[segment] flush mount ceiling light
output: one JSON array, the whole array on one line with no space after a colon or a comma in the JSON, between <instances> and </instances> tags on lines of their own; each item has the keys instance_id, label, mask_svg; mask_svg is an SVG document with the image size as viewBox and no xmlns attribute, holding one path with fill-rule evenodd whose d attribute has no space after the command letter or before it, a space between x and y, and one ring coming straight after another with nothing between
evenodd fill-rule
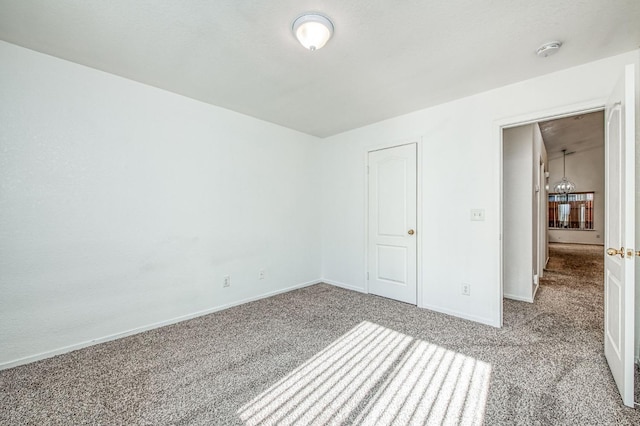
<instances>
[{"instance_id":1,"label":"flush mount ceiling light","mask_svg":"<svg viewBox=\"0 0 640 426\"><path fill-rule=\"evenodd\" d=\"M553 41L544 44L541 46L536 50L536 54L540 57L546 57L550 56L554 54L559 50L562 45L562 42L557 41Z\"/></svg>"},{"instance_id":2,"label":"flush mount ceiling light","mask_svg":"<svg viewBox=\"0 0 640 426\"><path fill-rule=\"evenodd\" d=\"M292 31L300 43L306 48L312 51L322 48L333 35L334 27L331 21L326 17L318 14L308 13L297 18L293 23Z\"/></svg>"}]
</instances>

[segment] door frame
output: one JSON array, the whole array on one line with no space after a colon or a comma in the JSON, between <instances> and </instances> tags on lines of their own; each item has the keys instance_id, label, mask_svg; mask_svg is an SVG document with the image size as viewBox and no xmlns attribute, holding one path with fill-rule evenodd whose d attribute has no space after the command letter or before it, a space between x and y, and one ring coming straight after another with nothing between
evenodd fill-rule
<instances>
[{"instance_id":1,"label":"door frame","mask_svg":"<svg viewBox=\"0 0 640 426\"><path fill-rule=\"evenodd\" d=\"M573 104L541 110L517 116L509 117L494 121L494 139L498 145L497 148L498 155L499 173L498 181L499 191L498 204L497 208L499 219L499 252L497 270L499 278L499 284L496 296L499 308L499 312L498 327L503 327L504 259L504 214L503 210L504 204L504 194L503 196L504 177L503 130L524 125L536 123L542 121L556 119L605 110L606 98L599 98L582 103Z\"/></svg>"},{"instance_id":2,"label":"door frame","mask_svg":"<svg viewBox=\"0 0 640 426\"><path fill-rule=\"evenodd\" d=\"M543 271L544 267L542 249L544 244L545 248L548 243L542 235L548 226L548 221L544 219L546 218L545 209L542 207L547 205L546 201L548 201L547 191L543 182L546 164L544 162L542 155L540 155L538 164L537 173L538 179L535 183L536 193L536 214L537 220L535 225L536 253L536 272L535 289L533 293L532 299L535 300L535 296L539 288L540 279L545 275Z\"/></svg>"},{"instance_id":3,"label":"door frame","mask_svg":"<svg viewBox=\"0 0 640 426\"><path fill-rule=\"evenodd\" d=\"M416 299L417 307L423 308L422 294L423 296L422 279L423 268L422 261L422 232L423 228L422 189L422 179L423 173L421 168L422 160L422 137L415 137L398 141L371 145L365 147L363 155L364 190L364 266L363 273L365 294L369 294L369 281L367 277L369 265L369 197L368 193L369 185L369 166L368 161L370 152L377 151L412 144L416 144L416 212L417 218L416 227L416 293L417 291Z\"/></svg>"},{"instance_id":4,"label":"door frame","mask_svg":"<svg viewBox=\"0 0 640 426\"><path fill-rule=\"evenodd\" d=\"M540 158L539 184L540 209L539 211L538 258L539 263L538 270L539 279L544 277L544 269L546 265L546 248L548 245L548 237L547 233L548 223L548 194L546 178L548 163L548 154L546 164L541 155Z\"/></svg>"}]
</instances>

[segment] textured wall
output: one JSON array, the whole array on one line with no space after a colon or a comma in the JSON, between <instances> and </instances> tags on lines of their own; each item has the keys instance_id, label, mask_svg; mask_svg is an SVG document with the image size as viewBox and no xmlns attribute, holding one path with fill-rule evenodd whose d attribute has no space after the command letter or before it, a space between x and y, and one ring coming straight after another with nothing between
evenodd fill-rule
<instances>
[{"instance_id":1,"label":"textured wall","mask_svg":"<svg viewBox=\"0 0 640 426\"><path fill-rule=\"evenodd\" d=\"M594 192L594 230L590 231L549 229L549 236L550 242L593 244L604 244L604 205L605 201L604 192L604 146L583 151L577 152L566 157L566 172L567 178L576 184L576 192ZM551 187L562 179L563 171L563 161L561 157L550 160L550 175L549 182Z\"/></svg>"},{"instance_id":2,"label":"textured wall","mask_svg":"<svg viewBox=\"0 0 640 426\"><path fill-rule=\"evenodd\" d=\"M499 227L500 161L497 122L607 96L625 63L638 61L636 51L465 98L332 137L324 141L202 103L0 42L0 217L0 364L32 357L237 302L319 279L364 291L365 163L367 149L420 139L423 229L418 230L422 249L422 306L491 324L498 324L500 309ZM469 222L470 208L485 208L486 222ZM460 282L471 283L471 296L460 296ZM222 275L232 275L232 287L222 290ZM259 268L268 272L264 281L256 279Z\"/></svg>"},{"instance_id":3,"label":"textured wall","mask_svg":"<svg viewBox=\"0 0 640 426\"><path fill-rule=\"evenodd\" d=\"M625 64L638 62L638 50L528 80L405 115L328 138L323 144L323 160L325 164L323 199L325 220L323 224L323 276L326 280L356 289L366 290L364 232L365 154L367 150L421 136L422 205L424 229L418 230L422 248L422 305L432 309L492 324L499 324L501 304L500 291L500 148L498 127L500 123L515 123L522 119L540 118L551 111L565 111L573 105L605 100L623 71ZM473 208L485 208L486 222L471 222L469 210ZM471 284L471 296L460 295L460 287L463 282Z\"/></svg>"},{"instance_id":4,"label":"textured wall","mask_svg":"<svg viewBox=\"0 0 640 426\"><path fill-rule=\"evenodd\" d=\"M533 270L532 266L534 237L532 224L534 219L534 205L532 198L534 183L534 169L533 124L503 130L503 176L504 180L503 191L503 244L504 262L503 266L504 296L518 300L531 301L532 297Z\"/></svg>"},{"instance_id":5,"label":"textured wall","mask_svg":"<svg viewBox=\"0 0 640 426\"><path fill-rule=\"evenodd\" d=\"M320 278L320 249L315 139L303 134L121 78L0 42L0 360L1 364L79 344L303 284ZM231 275L231 287L222 289L223 275ZM257 280L260 268L266 271L265 280Z\"/></svg>"}]
</instances>

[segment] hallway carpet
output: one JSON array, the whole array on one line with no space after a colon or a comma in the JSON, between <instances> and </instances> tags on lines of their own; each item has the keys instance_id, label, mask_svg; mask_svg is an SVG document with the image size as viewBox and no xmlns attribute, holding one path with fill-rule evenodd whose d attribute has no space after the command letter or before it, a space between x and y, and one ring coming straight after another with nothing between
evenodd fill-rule
<instances>
[{"instance_id":1,"label":"hallway carpet","mask_svg":"<svg viewBox=\"0 0 640 426\"><path fill-rule=\"evenodd\" d=\"M372 424L441 423L442 419L459 424L618 425L640 424L640 413L623 406L603 355L603 249L599 246L552 245L549 265L534 304L504 300L504 328L498 329L382 298L320 284L151 331L0 372L0 424L285 424Z\"/></svg>"}]
</instances>

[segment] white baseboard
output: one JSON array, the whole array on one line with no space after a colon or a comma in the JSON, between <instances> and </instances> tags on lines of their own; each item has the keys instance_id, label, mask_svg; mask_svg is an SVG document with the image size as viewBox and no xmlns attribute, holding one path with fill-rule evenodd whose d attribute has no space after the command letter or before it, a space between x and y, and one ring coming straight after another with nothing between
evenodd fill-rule
<instances>
[{"instance_id":1,"label":"white baseboard","mask_svg":"<svg viewBox=\"0 0 640 426\"><path fill-rule=\"evenodd\" d=\"M323 282L322 280L314 280L278 290L218 306L147 325L90 340L25 357L10 361L0 364L0 370L3 370L30 363L62 354L94 345L110 341L162 327L227 309L232 307L284 293Z\"/></svg>"},{"instance_id":2,"label":"white baseboard","mask_svg":"<svg viewBox=\"0 0 640 426\"><path fill-rule=\"evenodd\" d=\"M457 311L447 309L432 305L420 305L419 303L418 308L431 310L437 312L468 320L495 327L500 328L501 326L499 319L490 319L473 315L471 315ZM368 294L363 288L331 280L323 279L322 282L338 287L358 292Z\"/></svg>"},{"instance_id":3,"label":"white baseboard","mask_svg":"<svg viewBox=\"0 0 640 426\"><path fill-rule=\"evenodd\" d=\"M494 319L476 316L453 310L448 309L433 305L425 304L422 308L445 314L464 319L495 327L500 329L501 325L499 319Z\"/></svg>"},{"instance_id":4,"label":"white baseboard","mask_svg":"<svg viewBox=\"0 0 640 426\"><path fill-rule=\"evenodd\" d=\"M532 297L532 303L535 299L535 297L539 288L539 283L536 283L534 289Z\"/></svg>"},{"instance_id":5,"label":"white baseboard","mask_svg":"<svg viewBox=\"0 0 640 426\"><path fill-rule=\"evenodd\" d=\"M503 297L506 298L518 301L528 302L529 303L533 303L533 299L517 295L505 294L507 293L503 294Z\"/></svg>"},{"instance_id":6,"label":"white baseboard","mask_svg":"<svg viewBox=\"0 0 640 426\"><path fill-rule=\"evenodd\" d=\"M367 293L364 288L354 286L336 281L324 279L323 278L322 282L338 287L345 289L354 291L367 294Z\"/></svg>"}]
</instances>

